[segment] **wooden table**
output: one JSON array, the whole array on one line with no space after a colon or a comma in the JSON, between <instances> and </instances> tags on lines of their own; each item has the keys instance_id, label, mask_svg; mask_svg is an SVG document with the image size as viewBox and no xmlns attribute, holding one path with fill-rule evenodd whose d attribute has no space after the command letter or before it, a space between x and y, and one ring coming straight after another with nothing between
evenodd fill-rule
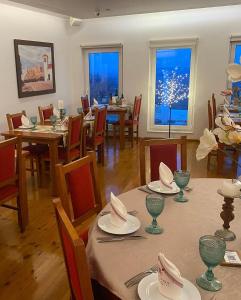
<instances>
[{"instance_id":1,"label":"wooden table","mask_svg":"<svg viewBox=\"0 0 241 300\"><path fill-rule=\"evenodd\" d=\"M165 199L165 206L163 212L157 220L160 226L164 228L164 233L159 235L152 235L145 232L145 226L149 225L152 219L147 211L145 203L146 193L137 189L132 190L119 196L120 200L125 204L128 210L137 210L137 216L141 222L141 227L135 234L140 234L147 238L145 239L106 243L98 243L95 238L109 235L100 230L95 223L89 234L89 238L86 251L89 262L92 278L116 295L119 299L132 300L137 300L137 286L126 288L124 282L136 274L149 268L157 263L158 252L162 252L178 267L183 277L189 280L196 286L200 293L203 300L209 300L213 298L214 293L206 291L196 285L196 278L200 276L207 268L202 261L199 254L199 238L204 235L213 234L217 229L221 229L223 222L219 215L222 210L223 201L223 197L217 193L217 189L221 186L224 179L199 178L190 180L189 186L193 188L192 191L185 193L190 202L182 203L178 203L173 200L174 196L170 196ZM214 269L214 275L222 282L223 287L219 292L215 293L217 300L236 300L241 299L241 269L219 266ZM232 242L227 242L227 249L240 250L241 244L241 199L234 199L234 210L235 218L231 223L231 230L236 233L237 239ZM104 210L110 210L109 204Z\"/></svg>"}]
</instances>

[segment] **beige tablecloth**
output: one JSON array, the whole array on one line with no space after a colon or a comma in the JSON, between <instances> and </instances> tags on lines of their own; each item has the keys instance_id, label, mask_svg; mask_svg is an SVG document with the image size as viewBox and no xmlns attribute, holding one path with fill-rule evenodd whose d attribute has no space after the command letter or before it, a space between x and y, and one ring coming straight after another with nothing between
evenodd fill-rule
<instances>
[{"instance_id":1,"label":"beige tablecloth","mask_svg":"<svg viewBox=\"0 0 241 300\"><path fill-rule=\"evenodd\" d=\"M125 204L129 210L137 209L138 213L137 217L141 220L142 225L137 234L143 234L148 238L144 240L114 242L116 243L96 243L96 236L106 236L95 224L89 237L89 242L87 248L87 253L90 265L92 277L120 298L127 300L133 300L138 299L136 286L128 289L125 287L124 282L134 275L157 263L157 255L161 251L179 268L183 276L195 284L195 279L203 273L206 268L199 255L199 237L208 234L212 234L218 229L222 227L222 221L219 216L223 202L223 198L216 192L222 183L222 179L203 179L195 179L191 180L189 186L194 188L191 192L185 192L190 201L186 203L178 203L173 200L173 196L166 199L164 211L158 219L158 223L164 228L164 233L160 235L152 235L145 233L144 227L151 222L151 217L147 212L145 206L145 193L136 189L120 195L120 198ZM216 300L241 300L241 268L227 267L219 266L215 268L215 275L220 279L223 284L222 290L216 293ZM235 218L231 223L231 228L236 234L237 238L235 241L227 243L227 249L241 249L241 200L236 198L234 202L235 208ZM213 293L205 291L198 287L203 300L211 300Z\"/></svg>"}]
</instances>

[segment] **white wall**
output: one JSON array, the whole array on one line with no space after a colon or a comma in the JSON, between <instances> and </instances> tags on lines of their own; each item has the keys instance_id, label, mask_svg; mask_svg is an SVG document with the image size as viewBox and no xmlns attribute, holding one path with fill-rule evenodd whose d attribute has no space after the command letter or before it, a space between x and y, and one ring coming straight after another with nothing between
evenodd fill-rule
<instances>
[{"instance_id":1,"label":"white wall","mask_svg":"<svg viewBox=\"0 0 241 300\"><path fill-rule=\"evenodd\" d=\"M199 138L203 130L207 125L207 101L211 96L211 92L219 93L226 85L226 80L225 69L228 63L229 55L229 41L230 35L240 33L241 29L241 6L234 6L232 7L224 7L161 13L117 17L98 19L86 20L81 28L70 31L72 50L73 97L77 104L82 89L84 94L83 83L83 74L80 67L80 44L87 44L121 42L123 45L123 56L124 80L123 84L124 94L128 99L133 100L135 95L142 93L143 99L141 121L141 136L156 135L147 133L147 111L149 67L149 41L161 39L165 38L198 37L199 41L197 59L197 74L195 108L194 133L189 136L191 138ZM218 97L218 101L222 101L222 97ZM158 136L163 136L163 134L158 134Z\"/></svg>"},{"instance_id":2,"label":"white wall","mask_svg":"<svg viewBox=\"0 0 241 300\"><path fill-rule=\"evenodd\" d=\"M56 103L58 99L64 99L66 104L67 108L71 106L70 69L68 34L66 30L66 19L58 17L0 3L0 131L7 129L7 124L5 114L10 113L18 112L25 109L28 115L38 115L37 109L38 105L47 105L50 103ZM56 93L47 95L23 98L18 99L14 51L13 39L22 39L46 42L54 42L55 59Z\"/></svg>"}]
</instances>

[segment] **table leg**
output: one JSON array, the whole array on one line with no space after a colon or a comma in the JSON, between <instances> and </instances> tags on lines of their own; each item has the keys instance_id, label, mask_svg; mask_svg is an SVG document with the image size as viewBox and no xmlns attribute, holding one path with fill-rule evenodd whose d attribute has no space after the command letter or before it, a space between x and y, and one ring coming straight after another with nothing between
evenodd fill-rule
<instances>
[{"instance_id":1,"label":"table leg","mask_svg":"<svg viewBox=\"0 0 241 300\"><path fill-rule=\"evenodd\" d=\"M57 196L58 192L57 191L57 186L55 170L55 166L58 162L58 141L51 141L51 143L49 143L49 147L50 161L50 171L52 187L52 194L53 196Z\"/></svg>"},{"instance_id":2,"label":"table leg","mask_svg":"<svg viewBox=\"0 0 241 300\"><path fill-rule=\"evenodd\" d=\"M122 111L119 115L120 129L120 149L124 149L125 143L125 113L122 113Z\"/></svg>"}]
</instances>

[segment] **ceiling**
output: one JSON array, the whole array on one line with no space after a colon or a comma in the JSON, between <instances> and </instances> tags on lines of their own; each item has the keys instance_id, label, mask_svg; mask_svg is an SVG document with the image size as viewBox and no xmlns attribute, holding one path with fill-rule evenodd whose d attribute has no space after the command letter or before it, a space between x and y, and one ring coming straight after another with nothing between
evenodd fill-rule
<instances>
[{"instance_id":1,"label":"ceiling","mask_svg":"<svg viewBox=\"0 0 241 300\"><path fill-rule=\"evenodd\" d=\"M57 13L82 19L101 17L115 16L136 14L145 13L168 11L189 9L222 6L241 4L241 0L67 0L11 0L14 2L27 5Z\"/></svg>"}]
</instances>

